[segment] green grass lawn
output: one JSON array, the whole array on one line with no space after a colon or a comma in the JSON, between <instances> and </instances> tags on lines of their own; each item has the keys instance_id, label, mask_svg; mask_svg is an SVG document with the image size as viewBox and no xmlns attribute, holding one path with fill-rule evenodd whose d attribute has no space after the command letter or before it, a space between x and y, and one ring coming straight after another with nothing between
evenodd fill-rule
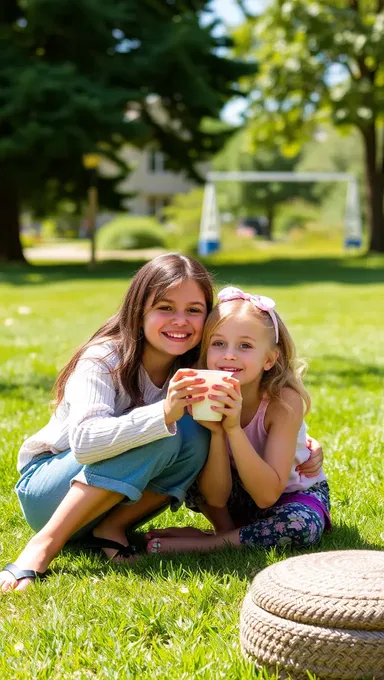
<instances>
[{"instance_id":1,"label":"green grass lawn","mask_svg":"<svg viewBox=\"0 0 384 680\"><path fill-rule=\"evenodd\" d=\"M22 595L16 593L0 599L0 678L50 679L75 678L206 679L275 677L266 673L262 676L241 658L238 629L240 605L251 578L263 567L285 556L279 553L244 549L200 556L144 557L131 567L111 565L97 556L65 550L53 564L53 576ZM384 548L383 424L384 420L383 371L384 258L343 257L300 252L297 257L286 247L273 259L270 251L252 255L252 263L243 256L235 266L229 256L217 256L208 262L220 285L231 283L272 297L291 330L300 355L309 361L307 380L314 406L307 420L310 433L322 442L332 495L333 530L316 549L355 548ZM103 264L90 274L83 265L60 266L12 267L0 269L0 446L2 469L0 480L0 566L15 558L32 533L23 519L13 489L17 477L15 462L21 441L47 422L51 390L56 374L74 350L109 315L114 312L139 262ZM158 526L191 523L206 527L204 520L184 509L175 516L168 512L153 522Z\"/></svg>"}]
</instances>

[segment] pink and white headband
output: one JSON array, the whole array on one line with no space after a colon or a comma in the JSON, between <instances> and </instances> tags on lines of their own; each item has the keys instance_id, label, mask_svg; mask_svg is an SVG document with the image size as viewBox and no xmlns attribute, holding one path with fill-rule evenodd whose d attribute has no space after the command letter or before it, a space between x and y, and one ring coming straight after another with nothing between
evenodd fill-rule
<instances>
[{"instance_id":1,"label":"pink and white headband","mask_svg":"<svg viewBox=\"0 0 384 680\"><path fill-rule=\"evenodd\" d=\"M249 301L260 310L268 313L273 323L275 334L275 339L277 345L279 336L277 318L275 312L273 311L276 306L274 300L266 296L252 295L249 294L236 287L226 287L219 292L218 295L219 302L225 302L239 299Z\"/></svg>"}]
</instances>

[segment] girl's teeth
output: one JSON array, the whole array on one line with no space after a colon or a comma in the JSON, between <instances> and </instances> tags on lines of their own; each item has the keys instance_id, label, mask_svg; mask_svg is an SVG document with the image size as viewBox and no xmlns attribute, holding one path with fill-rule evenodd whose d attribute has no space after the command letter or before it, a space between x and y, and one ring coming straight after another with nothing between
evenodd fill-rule
<instances>
[{"instance_id":1,"label":"girl's teeth","mask_svg":"<svg viewBox=\"0 0 384 680\"><path fill-rule=\"evenodd\" d=\"M185 334L176 334L166 333L166 336L171 337L178 339L183 339L187 337L187 335Z\"/></svg>"}]
</instances>

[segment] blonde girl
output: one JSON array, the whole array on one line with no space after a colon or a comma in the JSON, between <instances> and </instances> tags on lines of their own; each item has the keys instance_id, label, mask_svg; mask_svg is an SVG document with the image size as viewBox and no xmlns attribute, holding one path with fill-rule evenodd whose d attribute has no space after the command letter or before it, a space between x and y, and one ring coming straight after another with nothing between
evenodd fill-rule
<instances>
[{"instance_id":1,"label":"blonde girl","mask_svg":"<svg viewBox=\"0 0 384 680\"><path fill-rule=\"evenodd\" d=\"M217 385L208 398L221 403L210 408L223 414L223 421L200 423L212 432L208 461L188 494L187 506L204 513L213 524L216 533L204 532L191 528L150 532L147 548L149 552L184 551L194 550L206 551L229 544L268 547L275 546L307 547L318 542L325 528L330 526L328 485L321 466L312 477L304 476L297 467L310 457L303 418L310 406L310 400L297 367L294 344L284 323L274 310L275 304L270 298L250 295L237 288L225 288L219 295L219 302L207 319L203 336L200 363L201 368L230 371L233 377L225 379L226 386Z\"/></svg>"}]
</instances>

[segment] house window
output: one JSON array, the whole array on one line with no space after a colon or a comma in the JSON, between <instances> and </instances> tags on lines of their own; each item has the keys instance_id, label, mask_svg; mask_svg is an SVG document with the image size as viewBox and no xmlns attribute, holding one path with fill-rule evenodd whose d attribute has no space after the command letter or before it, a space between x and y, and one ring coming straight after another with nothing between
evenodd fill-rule
<instances>
[{"instance_id":1,"label":"house window","mask_svg":"<svg viewBox=\"0 0 384 680\"><path fill-rule=\"evenodd\" d=\"M164 156L162 152L155 149L150 149L147 154L148 162L148 172L152 174L164 172Z\"/></svg>"},{"instance_id":2,"label":"house window","mask_svg":"<svg viewBox=\"0 0 384 680\"><path fill-rule=\"evenodd\" d=\"M157 210L157 200L156 196L151 196L147 198L148 210L148 214L151 216L156 216Z\"/></svg>"},{"instance_id":3,"label":"house window","mask_svg":"<svg viewBox=\"0 0 384 680\"><path fill-rule=\"evenodd\" d=\"M148 210L148 214L152 216L156 217L161 221L163 218L163 208L169 205L171 199L167 196L149 196L147 199Z\"/></svg>"}]
</instances>

